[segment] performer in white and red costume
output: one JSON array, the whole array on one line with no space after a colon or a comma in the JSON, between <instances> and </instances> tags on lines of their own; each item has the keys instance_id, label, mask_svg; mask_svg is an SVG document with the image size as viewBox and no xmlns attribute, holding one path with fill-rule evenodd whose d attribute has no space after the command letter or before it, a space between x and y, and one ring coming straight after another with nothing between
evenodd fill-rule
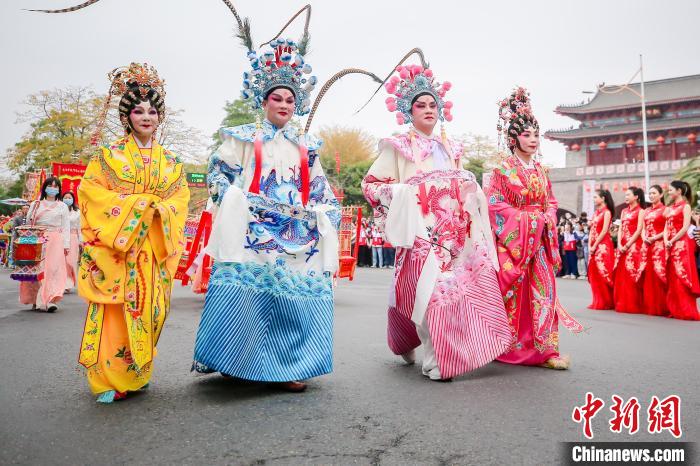
<instances>
[{"instance_id":1,"label":"performer in white and red costume","mask_svg":"<svg viewBox=\"0 0 700 466\"><path fill-rule=\"evenodd\" d=\"M473 174L461 168L462 145L446 136L443 128L440 135L433 134L437 121L451 120L452 103L443 99L451 86L449 82L438 83L427 65L398 66L385 86L390 95L386 100L387 108L396 114L397 123L411 125L407 132L380 140L379 155L362 182L365 197L375 210L375 218L385 229L387 240L396 247L396 265L388 312L388 341L390 349L410 364L415 361L415 348L422 344L424 348L423 374L433 380L447 380L489 363L511 346L511 334L496 276L498 262L489 223L486 199Z\"/></svg>"}]
</instances>

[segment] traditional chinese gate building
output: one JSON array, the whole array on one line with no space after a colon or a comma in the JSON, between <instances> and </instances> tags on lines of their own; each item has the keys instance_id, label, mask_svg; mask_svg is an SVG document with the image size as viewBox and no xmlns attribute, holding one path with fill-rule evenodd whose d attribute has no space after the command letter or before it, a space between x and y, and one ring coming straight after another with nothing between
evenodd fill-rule
<instances>
[{"instance_id":1,"label":"traditional chinese gate building","mask_svg":"<svg viewBox=\"0 0 700 466\"><path fill-rule=\"evenodd\" d=\"M566 150L566 168L551 169L550 174L555 192L561 207L574 212L580 212L590 190L599 187L610 190L616 203L622 204L625 190L630 186L644 187L644 163L641 109L640 97L627 90L615 93L619 86L602 86L590 101L574 105L559 105L554 112L567 116L577 121L578 125L566 129L546 131L545 138L563 143ZM688 76L645 82L649 166L652 184L666 185L691 158L700 155L700 142L696 140L700 132L700 75ZM640 83L633 83L628 86L635 91L640 93Z\"/></svg>"}]
</instances>

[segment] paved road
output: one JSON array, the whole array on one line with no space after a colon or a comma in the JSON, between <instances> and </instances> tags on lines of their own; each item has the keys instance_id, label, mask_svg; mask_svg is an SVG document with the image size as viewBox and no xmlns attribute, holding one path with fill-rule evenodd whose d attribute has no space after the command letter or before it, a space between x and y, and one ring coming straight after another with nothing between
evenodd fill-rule
<instances>
[{"instance_id":1,"label":"paved road","mask_svg":"<svg viewBox=\"0 0 700 466\"><path fill-rule=\"evenodd\" d=\"M95 404L75 363L85 307L76 295L68 295L58 314L46 314L19 309L15 285L4 272L0 278L0 464L372 464L391 465L428 464L560 464L559 441L582 441L581 427L571 421L571 410L590 391L608 402L612 393L641 399L644 412L651 395L679 394L682 398L684 439L700 439L700 323L584 310L590 298L586 282L562 280L559 285L562 302L591 330L581 337L562 333L561 348L572 356L572 370L561 372L493 363L449 384L433 383L421 376L418 366L407 367L388 351L385 341L385 305L391 274L389 270L361 270L354 283L342 282L336 295L335 373L311 381L309 391L300 395L274 392L260 385L222 378L218 375L196 376L189 372L193 343L203 299L178 286L173 303L173 309L162 338L150 391L106 407ZM608 407L593 420L597 440L626 440L628 436L607 431ZM640 432L632 440L672 440L669 433L655 436Z\"/></svg>"}]
</instances>

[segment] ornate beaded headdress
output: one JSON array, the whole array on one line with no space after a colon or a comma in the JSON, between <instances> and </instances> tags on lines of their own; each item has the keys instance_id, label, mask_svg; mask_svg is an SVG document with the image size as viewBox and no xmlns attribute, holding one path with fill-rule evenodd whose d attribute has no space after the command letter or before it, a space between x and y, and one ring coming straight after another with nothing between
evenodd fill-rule
<instances>
[{"instance_id":1,"label":"ornate beaded headdress","mask_svg":"<svg viewBox=\"0 0 700 466\"><path fill-rule=\"evenodd\" d=\"M527 127L531 127L535 129L539 129L539 125L533 113L529 93L524 87L516 87L508 97L503 99L498 103L499 107L499 118L497 126L498 134L498 146L500 151L505 143L511 152L516 145L516 139Z\"/></svg>"},{"instance_id":2,"label":"ornate beaded headdress","mask_svg":"<svg viewBox=\"0 0 700 466\"><path fill-rule=\"evenodd\" d=\"M254 110L260 109L264 100L272 89L283 87L288 89L295 95L295 114L301 116L308 114L311 108L310 94L317 82L317 78L310 75L312 68L304 59L310 41L309 26L311 11L311 6L307 5L301 9L291 18L274 38L260 45L270 47L266 50L256 53L254 49L249 18L241 19L232 3L228 0L223 0L234 16L238 24L238 31L237 36L247 50L247 56L250 61L251 70L243 73L243 88L241 92L242 99L248 102ZM291 39L283 39L279 38L286 29L298 16L306 11L304 31L302 36L298 43Z\"/></svg>"},{"instance_id":3,"label":"ornate beaded headdress","mask_svg":"<svg viewBox=\"0 0 700 466\"><path fill-rule=\"evenodd\" d=\"M316 76L310 76L312 68L309 64L304 62L304 58L300 52L296 42L290 39L276 39L270 42L271 49L257 54L250 50L247 56L250 60L251 70L243 73L243 89L240 95L255 109L261 109L263 101L271 90L280 87L288 88L295 95L295 113L300 116L309 113L311 105L310 94L317 82Z\"/></svg>"},{"instance_id":4,"label":"ornate beaded headdress","mask_svg":"<svg viewBox=\"0 0 700 466\"><path fill-rule=\"evenodd\" d=\"M438 118L442 121L452 121L451 110L453 106L452 102L444 100L445 94L451 87L451 82L440 83L435 80L432 70L420 65L398 65L395 70L397 74L393 75L385 85L386 91L392 95L385 100L387 108L390 112L395 112L397 123L400 125L412 122L411 108L413 99L422 94L429 94L434 98L437 104Z\"/></svg>"},{"instance_id":5,"label":"ornate beaded headdress","mask_svg":"<svg viewBox=\"0 0 700 466\"><path fill-rule=\"evenodd\" d=\"M132 63L127 67L117 67L109 73L110 87L101 112L98 118L96 127L91 137L90 143L93 147L100 143L107 116L113 96L120 97L119 107L118 108L120 121L127 133L129 128L128 112L130 103L138 103L151 97L153 105L158 111L160 122L164 119L166 110L165 103L165 82L159 77L155 68L147 64Z\"/></svg>"},{"instance_id":6,"label":"ornate beaded headdress","mask_svg":"<svg viewBox=\"0 0 700 466\"><path fill-rule=\"evenodd\" d=\"M108 76L112 84L111 85L108 98L112 96L122 96L119 105L119 109L120 121L126 129L128 126L128 120L129 104L136 104L147 99L151 96L154 106L157 110L161 121L165 115L165 92L164 81L160 79L155 68L147 64L132 63L127 67L120 67L110 72Z\"/></svg>"}]
</instances>

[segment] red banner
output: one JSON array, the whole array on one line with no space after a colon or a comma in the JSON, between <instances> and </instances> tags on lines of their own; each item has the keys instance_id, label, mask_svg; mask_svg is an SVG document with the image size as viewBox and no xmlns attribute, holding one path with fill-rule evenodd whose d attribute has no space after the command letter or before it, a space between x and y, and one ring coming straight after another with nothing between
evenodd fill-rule
<instances>
[{"instance_id":1,"label":"red banner","mask_svg":"<svg viewBox=\"0 0 700 466\"><path fill-rule=\"evenodd\" d=\"M77 192L81 180L84 175L86 169L86 165L78 164L54 163L52 165L52 172L53 176L58 177L61 181L61 191L64 195L67 191L73 194L75 200L76 206L78 205Z\"/></svg>"}]
</instances>

